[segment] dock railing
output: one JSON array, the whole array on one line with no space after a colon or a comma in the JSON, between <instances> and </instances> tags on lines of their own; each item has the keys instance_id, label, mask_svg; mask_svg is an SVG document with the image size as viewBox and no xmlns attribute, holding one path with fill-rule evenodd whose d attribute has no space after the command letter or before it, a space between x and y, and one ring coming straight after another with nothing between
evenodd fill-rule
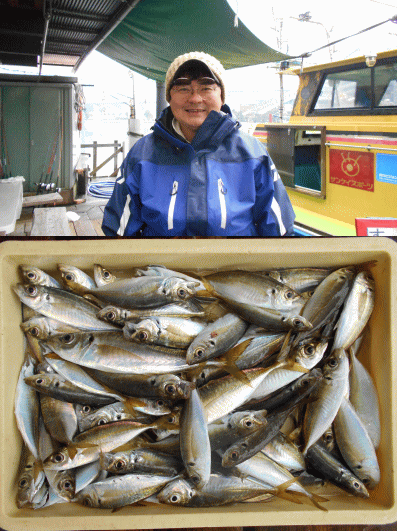
<instances>
[{"instance_id":1,"label":"dock railing","mask_svg":"<svg viewBox=\"0 0 397 531\"><path fill-rule=\"evenodd\" d=\"M124 144L119 142L115 139L113 143L105 144L101 144L96 141L90 144L82 144L81 147L83 149L92 148L93 152L92 164L93 168L89 175L94 178L101 177L96 174L101 169L113 159L114 159L113 171L111 175L107 175L106 177L116 177L119 167L118 160L118 156L121 152L121 163L124 158ZM101 148L110 148L113 147L113 153L102 162L98 164L98 150Z\"/></svg>"}]
</instances>

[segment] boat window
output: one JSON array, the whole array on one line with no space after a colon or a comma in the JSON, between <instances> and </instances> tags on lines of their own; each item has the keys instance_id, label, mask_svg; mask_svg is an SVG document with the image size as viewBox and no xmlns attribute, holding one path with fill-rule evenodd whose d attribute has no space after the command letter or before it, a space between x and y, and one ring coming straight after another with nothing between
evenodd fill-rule
<instances>
[{"instance_id":1,"label":"boat window","mask_svg":"<svg viewBox=\"0 0 397 531\"><path fill-rule=\"evenodd\" d=\"M351 71L344 71L335 73L331 73L326 76L323 86L314 108L315 110L326 109L371 108L371 74L369 68Z\"/></svg>"},{"instance_id":2,"label":"boat window","mask_svg":"<svg viewBox=\"0 0 397 531\"><path fill-rule=\"evenodd\" d=\"M383 107L386 106L397 106L397 63L375 67L375 105Z\"/></svg>"}]
</instances>

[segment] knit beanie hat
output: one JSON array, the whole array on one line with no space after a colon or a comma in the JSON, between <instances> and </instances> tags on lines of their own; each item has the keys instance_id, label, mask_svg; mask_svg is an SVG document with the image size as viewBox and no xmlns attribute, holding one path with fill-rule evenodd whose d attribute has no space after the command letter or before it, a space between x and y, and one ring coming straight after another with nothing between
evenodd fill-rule
<instances>
[{"instance_id":1,"label":"knit beanie hat","mask_svg":"<svg viewBox=\"0 0 397 531\"><path fill-rule=\"evenodd\" d=\"M171 98L170 93L171 85L176 76L180 71L182 66L189 66L186 64L191 62L192 67L198 62L198 66L202 67L206 70L208 70L208 74L220 84L221 88L221 92L222 102L225 103L225 87L223 78L225 70L222 64L214 57L203 52L191 52L179 56L172 62L167 71L165 80L166 100L169 102Z\"/></svg>"}]
</instances>

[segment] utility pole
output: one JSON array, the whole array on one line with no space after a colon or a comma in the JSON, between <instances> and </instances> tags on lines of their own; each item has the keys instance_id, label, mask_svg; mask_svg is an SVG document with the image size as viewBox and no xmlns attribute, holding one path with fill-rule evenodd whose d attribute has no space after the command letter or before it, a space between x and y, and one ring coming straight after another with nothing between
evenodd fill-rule
<instances>
[{"instance_id":1,"label":"utility pole","mask_svg":"<svg viewBox=\"0 0 397 531\"><path fill-rule=\"evenodd\" d=\"M322 26L325 31L328 45L330 44L330 34L324 24L320 22L312 20L312 18L310 14L310 11L306 12L298 15L298 18L294 17L291 16L290 18L303 22L307 22L315 24ZM330 57L331 63L333 60L331 46L328 46ZM332 27L331 30L332 32Z\"/></svg>"}]
</instances>

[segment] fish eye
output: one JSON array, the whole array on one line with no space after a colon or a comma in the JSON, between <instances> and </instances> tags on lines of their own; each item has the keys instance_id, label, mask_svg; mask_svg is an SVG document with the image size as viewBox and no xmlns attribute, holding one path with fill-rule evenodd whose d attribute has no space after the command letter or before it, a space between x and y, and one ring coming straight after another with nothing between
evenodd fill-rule
<instances>
[{"instance_id":1,"label":"fish eye","mask_svg":"<svg viewBox=\"0 0 397 531\"><path fill-rule=\"evenodd\" d=\"M239 453L237 451L233 451L230 456L232 460L237 460L239 457Z\"/></svg>"},{"instance_id":2,"label":"fish eye","mask_svg":"<svg viewBox=\"0 0 397 531\"><path fill-rule=\"evenodd\" d=\"M73 341L74 337L74 334L65 334L65 335L61 337L61 339L64 343L69 344Z\"/></svg>"},{"instance_id":3,"label":"fish eye","mask_svg":"<svg viewBox=\"0 0 397 531\"><path fill-rule=\"evenodd\" d=\"M28 278L33 280L34 279L36 278L36 274L33 272L28 272L27 275Z\"/></svg>"},{"instance_id":4,"label":"fish eye","mask_svg":"<svg viewBox=\"0 0 397 531\"><path fill-rule=\"evenodd\" d=\"M177 503L180 499L180 495L178 494L174 494L170 497L170 501L173 503Z\"/></svg>"},{"instance_id":5,"label":"fish eye","mask_svg":"<svg viewBox=\"0 0 397 531\"><path fill-rule=\"evenodd\" d=\"M176 390L176 389L175 385L171 384L169 384L165 386L165 389L166 393L170 394L174 394Z\"/></svg>"},{"instance_id":6,"label":"fish eye","mask_svg":"<svg viewBox=\"0 0 397 531\"><path fill-rule=\"evenodd\" d=\"M145 341L149 338L149 334L145 331L141 331L137 336L137 338L141 341Z\"/></svg>"},{"instance_id":7,"label":"fish eye","mask_svg":"<svg viewBox=\"0 0 397 531\"><path fill-rule=\"evenodd\" d=\"M337 360L333 358L331 358L328 363L329 366L332 367L336 367L338 364Z\"/></svg>"},{"instance_id":8,"label":"fish eye","mask_svg":"<svg viewBox=\"0 0 397 531\"><path fill-rule=\"evenodd\" d=\"M120 459L116 461L114 467L118 470L120 470L124 468L126 463L121 459Z\"/></svg>"},{"instance_id":9,"label":"fish eye","mask_svg":"<svg viewBox=\"0 0 397 531\"><path fill-rule=\"evenodd\" d=\"M288 299L292 299L294 296L294 292L290 290L289 290L285 292L285 298Z\"/></svg>"},{"instance_id":10,"label":"fish eye","mask_svg":"<svg viewBox=\"0 0 397 531\"><path fill-rule=\"evenodd\" d=\"M61 453L58 453L54 455L53 460L54 462L61 463L65 460L65 456Z\"/></svg>"},{"instance_id":11,"label":"fish eye","mask_svg":"<svg viewBox=\"0 0 397 531\"><path fill-rule=\"evenodd\" d=\"M122 419L122 415L121 414L117 414L116 416L116 420L121 420Z\"/></svg>"},{"instance_id":12,"label":"fish eye","mask_svg":"<svg viewBox=\"0 0 397 531\"><path fill-rule=\"evenodd\" d=\"M106 313L106 318L110 321L112 321L116 319L116 313L114 311L110 311Z\"/></svg>"},{"instance_id":13,"label":"fish eye","mask_svg":"<svg viewBox=\"0 0 397 531\"><path fill-rule=\"evenodd\" d=\"M201 478L197 476L194 476L190 477L191 481L196 484L199 483L200 479Z\"/></svg>"},{"instance_id":14,"label":"fish eye","mask_svg":"<svg viewBox=\"0 0 397 531\"><path fill-rule=\"evenodd\" d=\"M37 295L38 291L36 287L34 286L28 286L26 289L27 293L31 296L33 296Z\"/></svg>"},{"instance_id":15,"label":"fish eye","mask_svg":"<svg viewBox=\"0 0 397 531\"><path fill-rule=\"evenodd\" d=\"M311 345L309 345L305 347L305 352L310 355L314 353L315 350L313 346Z\"/></svg>"},{"instance_id":16,"label":"fish eye","mask_svg":"<svg viewBox=\"0 0 397 531\"><path fill-rule=\"evenodd\" d=\"M37 327L32 327L29 331L30 334L34 337L39 337L40 331L38 327L36 326Z\"/></svg>"},{"instance_id":17,"label":"fish eye","mask_svg":"<svg viewBox=\"0 0 397 531\"><path fill-rule=\"evenodd\" d=\"M326 442L330 442L334 439L333 438L331 434L328 434L324 435L324 441Z\"/></svg>"},{"instance_id":18,"label":"fish eye","mask_svg":"<svg viewBox=\"0 0 397 531\"><path fill-rule=\"evenodd\" d=\"M103 276L105 279L109 279L111 276L110 272L106 270L104 271L103 272Z\"/></svg>"},{"instance_id":19,"label":"fish eye","mask_svg":"<svg viewBox=\"0 0 397 531\"><path fill-rule=\"evenodd\" d=\"M100 419L97 423L98 426L104 425L106 424L106 420L104 419Z\"/></svg>"},{"instance_id":20,"label":"fish eye","mask_svg":"<svg viewBox=\"0 0 397 531\"><path fill-rule=\"evenodd\" d=\"M91 500L89 499L91 498L85 497L82 502L83 506L87 507L91 507L93 506Z\"/></svg>"},{"instance_id":21,"label":"fish eye","mask_svg":"<svg viewBox=\"0 0 397 531\"><path fill-rule=\"evenodd\" d=\"M73 487L73 485L71 481L69 480L65 480L64 482L60 482L60 487L67 490L71 490Z\"/></svg>"},{"instance_id":22,"label":"fish eye","mask_svg":"<svg viewBox=\"0 0 397 531\"><path fill-rule=\"evenodd\" d=\"M157 400L156 405L160 407L164 406L164 401L162 400Z\"/></svg>"},{"instance_id":23,"label":"fish eye","mask_svg":"<svg viewBox=\"0 0 397 531\"><path fill-rule=\"evenodd\" d=\"M84 406L83 406L82 410L84 413L88 413L91 412L91 407L87 405L86 405Z\"/></svg>"},{"instance_id":24,"label":"fish eye","mask_svg":"<svg viewBox=\"0 0 397 531\"><path fill-rule=\"evenodd\" d=\"M187 291L183 288L178 288L177 293L177 295L181 298L185 298L187 295Z\"/></svg>"},{"instance_id":25,"label":"fish eye","mask_svg":"<svg viewBox=\"0 0 397 531\"><path fill-rule=\"evenodd\" d=\"M69 273L65 275L65 279L69 281L73 281L74 279L74 275L73 275L70 273Z\"/></svg>"},{"instance_id":26,"label":"fish eye","mask_svg":"<svg viewBox=\"0 0 397 531\"><path fill-rule=\"evenodd\" d=\"M245 418L247 419L243 419L243 426L247 427L248 428L252 427L253 426L253 422L251 418Z\"/></svg>"},{"instance_id":27,"label":"fish eye","mask_svg":"<svg viewBox=\"0 0 397 531\"><path fill-rule=\"evenodd\" d=\"M20 480L19 485L20 488L23 488L27 486L28 482L25 478L24 478Z\"/></svg>"},{"instance_id":28,"label":"fish eye","mask_svg":"<svg viewBox=\"0 0 397 531\"><path fill-rule=\"evenodd\" d=\"M354 480L353 485L356 489L360 488L360 484L356 481L355 482Z\"/></svg>"},{"instance_id":29,"label":"fish eye","mask_svg":"<svg viewBox=\"0 0 397 531\"><path fill-rule=\"evenodd\" d=\"M41 378L36 379L36 384L40 385L44 383L44 379L40 377Z\"/></svg>"},{"instance_id":30,"label":"fish eye","mask_svg":"<svg viewBox=\"0 0 397 531\"><path fill-rule=\"evenodd\" d=\"M204 354L204 349L202 347L198 347L194 352L194 357L200 359Z\"/></svg>"}]
</instances>

